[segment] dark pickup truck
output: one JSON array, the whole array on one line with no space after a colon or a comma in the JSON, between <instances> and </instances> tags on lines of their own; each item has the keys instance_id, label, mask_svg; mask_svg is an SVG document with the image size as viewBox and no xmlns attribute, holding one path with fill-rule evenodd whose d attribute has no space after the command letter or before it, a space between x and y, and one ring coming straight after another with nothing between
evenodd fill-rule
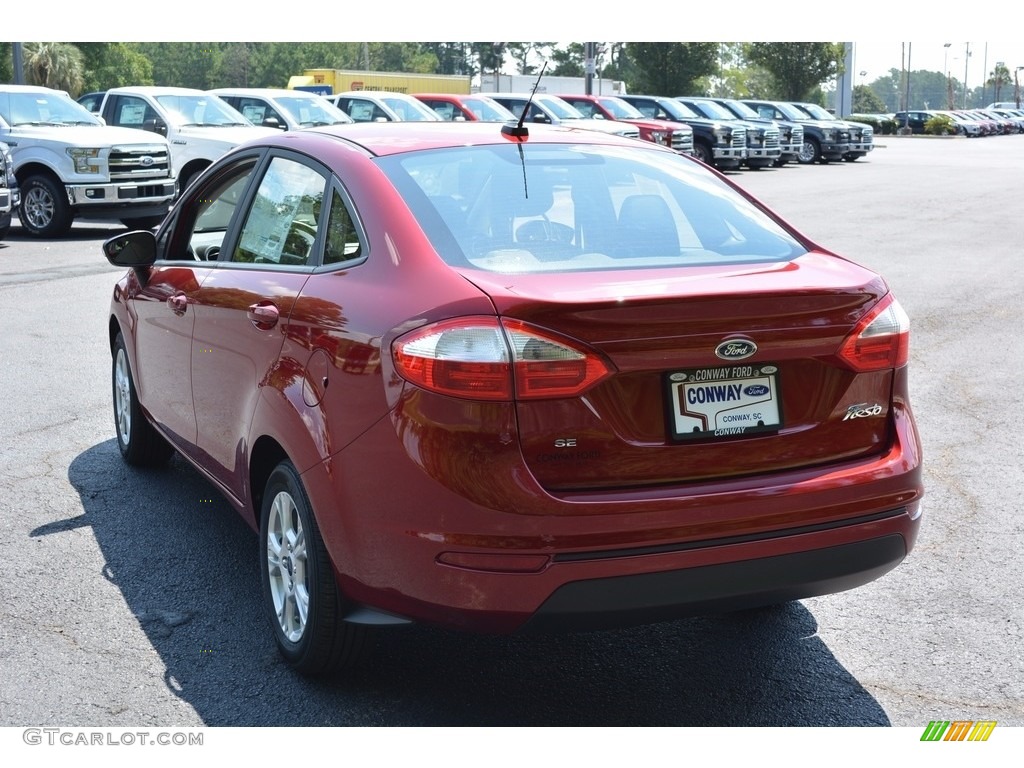
<instances>
[{"instance_id":1,"label":"dark pickup truck","mask_svg":"<svg viewBox=\"0 0 1024 768\"><path fill-rule=\"evenodd\" d=\"M804 134L802 148L797 161L803 164L822 163L841 160L851 151L850 128L844 123L833 120L820 120L813 118L805 112L786 102L753 100L742 100L763 118L768 119L793 121L803 126Z\"/></svg>"},{"instance_id":2,"label":"dark pickup truck","mask_svg":"<svg viewBox=\"0 0 1024 768\"><path fill-rule=\"evenodd\" d=\"M694 135L693 155L707 164L720 169L739 169L747 158L746 130L732 123L702 118L680 102L667 97L639 95L618 95L621 99L634 106L647 118L685 123L693 129Z\"/></svg>"}]
</instances>

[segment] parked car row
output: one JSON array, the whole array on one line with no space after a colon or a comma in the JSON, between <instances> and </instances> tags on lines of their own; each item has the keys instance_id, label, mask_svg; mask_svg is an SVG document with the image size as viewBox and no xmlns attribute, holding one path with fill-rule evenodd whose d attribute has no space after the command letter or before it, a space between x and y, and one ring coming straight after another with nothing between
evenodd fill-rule
<instances>
[{"instance_id":1,"label":"parked car row","mask_svg":"<svg viewBox=\"0 0 1024 768\"><path fill-rule=\"evenodd\" d=\"M1024 110L1004 108L986 108L971 110L934 110L926 109L895 112L892 117L898 128L909 129L912 134L940 133L945 128L949 131L968 137L976 137L1024 133Z\"/></svg>"},{"instance_id":2,"label":"parked car row","mask_svg":"<svg viewBox=\"0 0 1024 768\"><path fill-rule=\"evenodd\" d=\"M241 142L280 131L356 122L519 121L570 126L659 143L720 169L760 168L792 162L809 163L862 158L873 147L871 126L836 120L815 105L700 97L592 96L573 94L483 93L470 95L408 94L377 91L351 91L326 97L297 89L222 88L211 91L159 86L122 87L83 95L76 104L63 91L0 85L0 142L7 137L16 187L21 187L20 202L0 202L0 233L15 205L25 230L33 236L60 237L77 217L119 218L129 227L150 228L161 221L171 203L214 161ZM69 125L90 129L89 133L67 131ZM133 129L115 137L113 129ZM151 134L140 140L138 130Z\"/></svg>"}]
</instances>

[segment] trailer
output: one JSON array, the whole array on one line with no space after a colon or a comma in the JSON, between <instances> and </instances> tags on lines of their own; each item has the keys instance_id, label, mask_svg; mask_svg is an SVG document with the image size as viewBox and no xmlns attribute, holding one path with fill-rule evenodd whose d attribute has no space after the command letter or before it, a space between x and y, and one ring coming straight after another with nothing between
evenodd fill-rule
<instances>
[{"instance_id":1,"label":"trailer","mask_svg":"<svg viewBox=\"0 0 1024 768\"><path fill-rule=\"evenodd\" d=\"M314 91L325 95L362 90L385 91L408 94L423 93L438 93L469 94L471 90L471 80L469 76L365 71L318 68L305 70L303 75L290 77L288 88Z\"/></svg>"}]
</instances>

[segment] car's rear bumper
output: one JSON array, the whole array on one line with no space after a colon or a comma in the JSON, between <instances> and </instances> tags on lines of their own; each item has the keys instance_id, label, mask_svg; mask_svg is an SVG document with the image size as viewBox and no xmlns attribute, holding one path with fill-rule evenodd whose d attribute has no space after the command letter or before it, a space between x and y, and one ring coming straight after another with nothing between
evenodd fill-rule
<instances>
[{"instance_id":1,"label":"car's rear bumper","mask_svg":"<svg viewBox=\"0 0 1024 768\"><path fill-rule=\"evenodd\" d=\"M921 520L920 444L908 408L894 408L894 442L883 455L761 477L681 486L554 495L542 489L523 466L516 445L487 454L461 455L451 445L428 446L412 425L398 425L407 453L395 447L396 425L386 418L333 458L312 467L302 475L343 590L353 602L413 620L473 631L508 633L524 630L620 625L776 602L842 590L863 584L894 568L914 546ZM480 489L473 501L430 476L441 465L460 482Z\"/></svg>"},{"instance_id":2,"label":"car's rear bumper","mask_svg":"<svg viewBox=\"0 0 1024 768\"><path fill-rule=\"evenodd\" d=\"M908 544L902 533L891 534L818 548L793 551L759 558L683 568L677 570L575 581L559 587L521 628L525 632L595 629L668 620L688 616L751 608L842 591L860 586L880 577L897 566L906 556ZM815 544L814 537L806 537L804 544ZM802 536L789 543L796 546Z\"/></svg>"}]
</instances>

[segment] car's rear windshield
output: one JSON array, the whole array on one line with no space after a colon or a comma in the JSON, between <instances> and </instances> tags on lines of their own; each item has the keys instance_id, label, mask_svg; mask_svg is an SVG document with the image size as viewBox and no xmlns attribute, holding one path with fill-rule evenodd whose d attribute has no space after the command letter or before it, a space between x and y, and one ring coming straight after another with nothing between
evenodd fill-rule
<instances>
[{"instance_id":1,"label":"car's rear windshield","mask_svg":"<svg viewBox=\"0 0 1024 768\"><path fill-rule=\"evenodd\" d=\"M440 256L451 265L507 273L557 272L788 261L806 252L806 248L777 222L701 165L668 152L628 147L507 143L503 145L432 150L381 157L378 162L407 202Z\"/></svg>"}]
</instances>

